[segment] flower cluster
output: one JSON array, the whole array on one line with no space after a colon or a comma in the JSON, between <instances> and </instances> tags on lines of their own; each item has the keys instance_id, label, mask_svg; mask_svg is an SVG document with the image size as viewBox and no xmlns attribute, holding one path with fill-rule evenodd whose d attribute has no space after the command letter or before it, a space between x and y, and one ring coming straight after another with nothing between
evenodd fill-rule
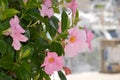
<instances>
[{"instance_id":1,"label":"flower cluster","mask_svg":"<svg viewBox=\"0 0 120 80\"><path fill-rule=\"evenodd\" d=\"M76 0L70 0L70 2L66 0L22 0L13 0L11 1L2 1L3 4L1 10L0 19L0 32L3 34L0 34L0 44L4 45L3 46L3 47L4 48L0 47L0 69L5 76L9 75L8 80L10 80L13 78L17 80L28 80L32 79L39 80L50 80L50 75L57 71L61 79L66 79L61 70L63 69L66 73L66 74L70 74L71 72L68 67L64 67L64 56L73 57L77 55L77 54L85 51L89 48L92 52L92 47L91 42L94 36L92 32L92 31L86 29L86 27L82 28L76 25L79 21L79 15L78 17L79 12L77 11L78 5ZM64 5L68 5L64 8L72 10L70 11L72 12L67 12L58 8ZM61 14L62 12L61 19L61 20L54 16L55 12ZM72 18L67 17L71 15L67 13L72 13Z\"/></svg>"}]
</instances>

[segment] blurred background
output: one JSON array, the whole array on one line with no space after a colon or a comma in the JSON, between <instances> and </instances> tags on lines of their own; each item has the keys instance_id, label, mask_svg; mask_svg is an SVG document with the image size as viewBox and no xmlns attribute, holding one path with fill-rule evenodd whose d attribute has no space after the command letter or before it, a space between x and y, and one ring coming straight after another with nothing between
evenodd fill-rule
<instances>
[{"instance_id":1,"label":"blurred background","mask_svg":"<svg viewBox=\"0 0 120 80\"><path fill-rule=\"evenodd\" d=\"M67 58L65 59L66 63L65 65L72 70L72 74L68 75L68 80L107 80L120 80L120 41L120 0L78 0L79 7L78 11L79 10L81 21L78 25L80 26L82 25L84 26L85 24L88 28L88 29L92 30L94 34L94 38L92 42L93 47L93 51L92 52L88 51L83 53L78 54L76 57L72 58ZM96 77L98 78L95 78Z\"/></svg>"}]
</instances>

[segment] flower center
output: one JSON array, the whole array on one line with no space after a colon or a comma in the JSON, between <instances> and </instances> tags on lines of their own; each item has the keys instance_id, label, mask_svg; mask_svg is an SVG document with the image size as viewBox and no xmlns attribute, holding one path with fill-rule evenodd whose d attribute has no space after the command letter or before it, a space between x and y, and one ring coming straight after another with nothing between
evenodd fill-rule
<instances>
[{"instance_id":1,"label":"flower center","mask_svg":"<svg viewBox=\"0 0 120 80\"><path fill-rule=\"evenodd\" d=\"M50 63L54 62L54 58L50 58L49 61Z\"/></svg>"},{"instance_id":2,"label":"flower center","mask_svg":"<svg viewBox=\"0 0 120 80\"><path fill-rule=\"evenodd\" d=\"M76 37L74 36L73 35L70 39L70 43L71 41L72 43L76 41Z\"/></svg>"}]
</instances>

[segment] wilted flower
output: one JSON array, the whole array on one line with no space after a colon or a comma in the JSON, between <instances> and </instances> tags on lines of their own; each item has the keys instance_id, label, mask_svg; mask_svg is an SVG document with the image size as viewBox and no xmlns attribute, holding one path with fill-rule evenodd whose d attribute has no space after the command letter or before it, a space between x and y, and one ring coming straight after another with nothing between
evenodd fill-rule
<instances>
[{"instance_id":1,"label":"wilted flower","mask_svg":"<svg viewBox=\"0 0 120 80\"><path fill-rule=\"evenodd\" d=\"M70 69L67 67L63 67L63 71L64 70L66 75L68 75L72 73Z\"/></svg>"}]
</instances>

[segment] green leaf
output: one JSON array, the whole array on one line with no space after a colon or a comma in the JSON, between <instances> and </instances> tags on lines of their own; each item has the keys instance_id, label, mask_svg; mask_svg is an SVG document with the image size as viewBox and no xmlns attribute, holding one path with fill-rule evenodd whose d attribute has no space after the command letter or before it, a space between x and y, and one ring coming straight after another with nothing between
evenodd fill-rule
<instances>
[{"instance_id":1,"label":"green leaf","mask_svg":"<svg viewBox=\"0 0 120 80\"><path fill-rule=\"evenodd\" d=\"M68 16L66 12L64 10L62 13L62 21L61 19L62 23L62 32L64 32L67 28L68 20Z\"/></svg>"},{"instance_id":2,"label":"green leaf","mask_svg":"<svg viewBox=\"0 0 120 80\"><path fill-rule=\"evenodd\" d=\"M1 46L0 47L0 53L2 53L4 55L7 49L7 44L4 42L6 41L0 40L0 45L3 45Z\"/></svg>"},{"instance_id":3,"label":"green leaf","mask_svg":"<svg viewBox=\"0 0 120 80\"><path fill-rule=\"evenodd\" d=\"M50 24L57 32L58 30L58 24L59 20L54 16L51 18L50 19Z\"/></svg>"},{"instance_id":4,"label":"green leaf","mask_svg":"<svg viewBox=\"0 0 120 80\"><path fill-rule=\"evenodd\" d=\"M0 58L0 67L4 68L2 69L13 70L14 66L14 52L11 46L12 45L7 45L7 49L6 52L3 57Z\"/></svg>"},{"instance_id":5,"label":"green leaf","mask_svg":"<svg viewBox=\"0 0 120 80\"><path fill-rule=\"evenodd\" d=\"M2 72L0 72L0 80L13 80L11 76L9 76Z\"/></svg>"},{"instance_id":6,"label":"green leaf","mask_svg":"<svg viewBox=\"0 0 120 80\"><path fill-rule=\"evenodd\" d=\"M34 8L39 6L38 1L39 0L28 0L27 5L28 8Z\"/></svg>"},{"instance_id":7,"label":"green leaf","mask_svg":"<svg viewBox=\"0 0 120 80\"><path fill-rule=\"evenodd\" d=\"M0 0L0 12L1 12L8 8L8 0Z\"/></svg>"},{"instance_id":8,"label":"green leaf","mask_svg":"<svg viewBox=\"0 0 120 80\"><path fill-rule=\"evenodd\" d=\"M53 52L58 52L56 53L60 56L64 54L64 52L63 48L61 44L57 42L52 42L50 45L50 51Z\"/></svg>"},{"instance_id":9,"label":"green leaf","mask_svg":"<svg viewBox=\"0 0 120 80\"><path fill-rule=\"evenodd\" d=\"M59 20L54 16L50 18L49 21L49 26L45 27L47 28L47 30L52 38L55 37L56 34L58 30L58 24Z\"/></svg>"},{"instance_id":10,"label":"green leaf","mask_svg":"<svg viewBox=\"0 0 120 80\"><path fill-rule=\"evenodd\" d=\"M0 30L3 31L9 28L9 20L5 20L5 21L0 22Z\"/></svg>"},{"instance_id":11,"label":"green leaf","mask_svg":"<svg viewBox=\"0 0 120 80\"><path fill-rule=\"evenodd\" d=\"M68 3L72 1L70 0L66 0L67 3L68 1Z\"/></svg>"},{"instance_id":12,"label":"green leaf","mask_svg":"<svg viewBox=\"0 0 120 80\"><path fill-rule=\"evenodd\" d=\"M67 80L67 79L62 71L58 71L58 74L61 80Z\"/></svg>"},{"instance_id":13,"label":"green leaf","mask_svg":"<svg viewBox=\"0 0 120 80\"><path fill-rule=\"evenodd\" d=\"M55 5L55 7L53 7L54 12L56 13L60 13L59 8L58 9Z\"/></svg>"},{"instance_id":14,"label":"green leaf","mask_svg":"<svg viewBox=\"0 0 120 80\"><path fill-rule=\"evenodd\" d=\"M2 14L1 16L0 14L0 19L3 20L4 20L13 16L18 13L19 13L19 11L15 9L7 9L3 11Z\"/></svg>"},{"instance_id":15,"label":"green leaf","mask_svg":"<svg viewBox=\"0 0 120 80\"><path fill-rule=\"evenodd\" d=\"M31 76L30 78L30 73L26 70L20 65L18 66L16 66L15 71L16 75L18 79L19 80L30 80Z\"/></svg>"},{"instance_id":16,"label":"green leaf","mask_svg":"<svg viewBox=\"0 0 120 80\"><path fill-rule=\"evenodd\" d=\"M48 76L45 72L43 75L45 79L46 80L51 80L49 76L49 74Z\"/></svg>"},{"instance_id":17,"label":"green leaf","mask_svg":"<svg viewBox=\"0 0 120 80\"><path fill-rule=\"evenodd\" d=\"M76 25L78 23L79 19L79 11L77 9L76 12L74 23Z\"/></svg>"},{"instance_id":18,"label":"green leaf","mask_svg":"<svg viewBox=\"0 0 120 80\"><path fill-rule=\"evenodd\" d=\"M19 53L19 57L20 59L28 57L32 52L31 48L27 45L25 46L23 46L20 51Z\"/></svg>"},{"instance_id":19,"label":"green leaf","mask_svg":"<svg viewBox=\"0 0 120 80\"><path fill-rule=\"evenodd\" d=\"M43 38L39 37L41 38L38 38L35 42L35 46L37 50L42 50L43 51L49 47L49 45L48 41Z\"/></svg>"},{"instance_id":20,"label":"green leaf","mask_svg":"<svg viewBox=\"0 0 120 80\"><path fill-rule=\"evenodd\" d=\"M31 71L31 67L29 61L28 63L28 59L27 61L23 60L21 64L21 68L22 66L29 74Z\"/></svg>"}]
</instances>

